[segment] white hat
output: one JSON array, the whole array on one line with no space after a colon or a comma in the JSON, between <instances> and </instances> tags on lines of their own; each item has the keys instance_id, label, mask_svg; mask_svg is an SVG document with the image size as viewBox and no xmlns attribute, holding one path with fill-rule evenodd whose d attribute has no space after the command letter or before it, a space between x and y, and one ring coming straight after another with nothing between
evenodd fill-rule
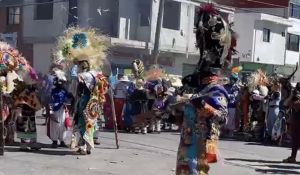
<instances>
[{"instance_id":1,"label":"white hat","mask_svg":"<svg viewBox=\"0 0 300 175\"><path fill-rule=\"evenodd\" d=\"M57 80L66 81L67 81L67 79L65 74L66 73L61 70L57 69L55 70L54 71L55 76L59 79Z\"/></svg>"},{"instance_id":2,"label":"white hat","mask_svg":"<svg viewBox=\"0 0 300 175\"><path fill-rule=\"evenodd\" d=\"M256 95L259 95L260 93L257 89L252 92L252 93Z\"/></svg>"},{"instance_id":3,"label":"white hat","mask_svg":"<svg viewBox=\"0 0 300 175\"><path fill-rule=\"evenodd\" d=\"M130 82L129 78L127 77L129 76L123 76L122 79L121 77L119 81L124 82Z\"/></svg>"},{"instance_id":4,"label":"white hat","mask_svg":"<svg viewBox=\"0 0 300 175\"><path fill-rule=\"evenodd\" d=\"M171 85L175 87L181 87L182 85L182 83L180 79L178 78L171 78L170 81L171 81Z\"/></svg>"},{"instance_id":5,"label":"white hat","mask_svg":"<svg viewBox=\"0 0 300 175\"><path fill-rule=\"evenodd\" d=\"M174 87L170 87L169 89L168 87L167 94L169 94L173 95L175 93L176 89Z\"/></svg>"}]
</instances>

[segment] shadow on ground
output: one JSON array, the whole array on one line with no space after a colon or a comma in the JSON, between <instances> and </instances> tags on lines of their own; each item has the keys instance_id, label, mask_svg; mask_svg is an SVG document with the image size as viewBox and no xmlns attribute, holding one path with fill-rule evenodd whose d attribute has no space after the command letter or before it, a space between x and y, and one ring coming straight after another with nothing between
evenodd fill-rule
<instances>
[{"instance_id":1,"label":"shadow on ground","mask_svg":"<svg viewBox=\"0 0 300 175\"><path fill-rule=\"evenodd\" d=\"M78 155L73 151L69 150L57 149L56 150L52 149L48 149L44 147L40 150L34 150L24 151L26 152L28 152L36 154L49 155L59 156L74 155ZM5 151L8 152L23 152L23 151L21 151L19 147L5 147Z\"/></svg>"},{"instance_id":2,"label":"shadow on ground","mask_svg":"<svg viewBox=\"0 0 300 175\"><path fill-rule=\"evenodd\" d=\"M300 165L300 162L298 162L294 164L283 164L282 161L263 160L259 159L249 159L231 158L226 158L225 160L229 162L244 162L255 163L259 163L259 165L246 165L250 168L254 169L255 171L256 172L266 174L300 174L300 171L296 171L299 170L300 170L300 166L296 166L299 165ZM263 168L260 168L261 166ZM259 168L257 168L258 166Z\"/></svg>"}]
</instances>

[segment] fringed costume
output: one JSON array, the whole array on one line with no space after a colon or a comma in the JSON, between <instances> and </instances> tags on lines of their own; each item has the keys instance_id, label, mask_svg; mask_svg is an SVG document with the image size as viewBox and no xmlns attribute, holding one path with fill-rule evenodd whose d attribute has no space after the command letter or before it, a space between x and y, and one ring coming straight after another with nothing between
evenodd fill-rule
<instances>
[{"instance_id":1,"label":"fringed costume","mask_svg":"<svg viewBox=\"0 0 300 175\"><path fill-rule=\"evenodd\" d=\"M250 96L250 105L252 109L252 113L250 119L251 125L249 129L251 133L251 137L256 141L261 141L263 138L265 122L266 109L265 107L266 103L266 99L265 99L268 95L268 90L267 86L269 82L269 81L266 75L262 70L259 70L253 73L252 73L248 80L248 84Z\"/></svg>"},{"instance_id":2,"label":"fringed costume","mask_svg":"<svg viewBox=\"0 0 300 175\"><path fill-rule=\"evenodd\" d=\"M37 135L36 131L35 116L35 112L41 109L40 103L38 99L35 84L37 83L38 77L35 71L29 64L25 58L15 49L6 43L0 41L0 57L1 59L0 64L1 88L5 100L1 110L4 115L4 119L6 119L9 113L11 114L9 120L7 128L11 133L7 133L10 138L7 140L14 141L14 128L16 128L17 133L17 137L21 139L21 148L22 150L30 148L33 149L40 149L39 145L36 142ZM8 110L7 106L10 106L10 110Z\"/></svg>"},{"instance_id":3,"label":"fringed costume","mask_svg":"<svg viewBox=\"0 0 300 175\"><path fill-rule=\"evenodd\" d=\"M136 82L134 91L132 92L129 98L129 100L131 104L131 115L134 117L141 119L142 115L148 112L148 105L147 107L148 101L148 97L146 89L144 89L144 83L142 79L140 79L136 81ZM148 133L147 132L147 122L143 121L142 122L141 121L137 127L136 125L135 132L137 133L141 132L144 134ZM136 118L135 120L137 120Z\"/></svg>"},{"instance_id":4,"label":"fringed costume","mask_svg":"<svg viewBox=\"0 0 300 175\"><path fill-rule=\"evenodd\" d=\"M106 70L104 67L107 62L106 59L107 42L106 38L102 35L97 34L96 30L91 28L90 29L76 28L70 28L65 31L64 35L58 38L56 50L54 57L54 63L63 65L65 72L71 71L71 77L77 79L77 83L71 83L76 86L69 89L76 89L77 99L75 110L75 130L76 128L80 131L81 138L79 142L80 149L77 152L81 154L90 154L91 150L94 146L94 134L98 127L97 124L97 119L102 115L102 106L105 100L104 93L105 95L108 85L106 78L100 70Z\"/></svg>"},{"instance_id":5,"label":"fringed costume","mask_svg":"<svg viewBox=\"0 0 300 175\"><path fill-rule=\"evenodd\" d=\"M67 80L65 74L65 73L60 70L57 70L53 72L55 73L54 84L53 82L54 88L52 89L51 96L51 104L53 113L50 117L48 121L49 131L48 135L51 140L53 141L52 146L55 149L58 145L58 141L60 141L60 146L65 147L66 145L65 143L66 135L65 131L72 126L68 126L68 121L70 120L69 116L69 112L67 108L66 103L67 99L73 99L73 95L67 91L65 87L64 88L64 84ZM71 102L71 106L74 106L73 102Z\"/></svg>"},{"instance_id":6,"label":"fringed costume","mask_svg":"<svg viewBox=\"0 0 300 175\"><path fill-rule=\"evenodd\" d=\"M209 173L209 163L217 162L217 142L219 135L221 125L225 123L228 112L227 108L229 99L228 93L222 85L218 84L220 74L230 63L232 55L234 51L234 47L232 39L235 39L229 26L217 11L210 3L206 5L202 6L197 14L197 19L195 23L197 47L200 49L200 58L195 73L182 79L183 88L188 87L196 89L198 93L194 94L188 103L183 106L183 119L180 144L178 149L176 175L186 175L195 174L204 175Z\"/></svg>"}]
</instances>

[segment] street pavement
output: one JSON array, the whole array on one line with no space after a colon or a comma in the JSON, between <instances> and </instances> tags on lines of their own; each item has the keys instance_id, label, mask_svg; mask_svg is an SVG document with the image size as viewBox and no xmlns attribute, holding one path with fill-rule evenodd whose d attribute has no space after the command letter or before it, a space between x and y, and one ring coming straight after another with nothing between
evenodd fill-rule
<instances>
[{"instance_id":1,"label":"street pavement","mask_svg":"<svg viewBox=\"0 0 300 175\"><path fill-rule=\"evenodd\" d=\"M44 148L40 151L28 152L20 152L18 148L13 146L6 147L5 157L0 157L0 175L175 175L176 154L179 141L179 133L173 133L149 134L146 135L136 134L119 133L119 139L120 149L116 149L113 132L101 132L101 145L97 146L89 156L79 156L69 149L57 148L59 149ZM290 154L290 149L286 148L263 146L258 144L241 142L237 141L224 140L219 142L219 162L211 166L210 175L248 175L271 174L300 174L300 164L282 164L281 160ZM50 142L45 133L45 127L38 126L39 135L38 139L46 147L50 147Z\"/></svg>"}]
</instances>

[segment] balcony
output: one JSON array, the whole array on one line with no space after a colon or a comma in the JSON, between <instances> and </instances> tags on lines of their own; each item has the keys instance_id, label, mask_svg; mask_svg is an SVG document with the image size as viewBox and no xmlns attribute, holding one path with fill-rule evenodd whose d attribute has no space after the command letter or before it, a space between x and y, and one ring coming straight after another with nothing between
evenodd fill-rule
<instances>
[{"instance_id":1,"label":"balcony","mask_svg":"<svg viewBox=\"0 0 300 175\"><path fill-rule=\"evenodd\" d=\"M258 17L257 21L258 20L267 21L277 24L280 24L288 27L292 27L293 26L293 22L291 20L281 17L273 15L266 14L262 13L257 13Z\"/></svg>"}]
</instances>

